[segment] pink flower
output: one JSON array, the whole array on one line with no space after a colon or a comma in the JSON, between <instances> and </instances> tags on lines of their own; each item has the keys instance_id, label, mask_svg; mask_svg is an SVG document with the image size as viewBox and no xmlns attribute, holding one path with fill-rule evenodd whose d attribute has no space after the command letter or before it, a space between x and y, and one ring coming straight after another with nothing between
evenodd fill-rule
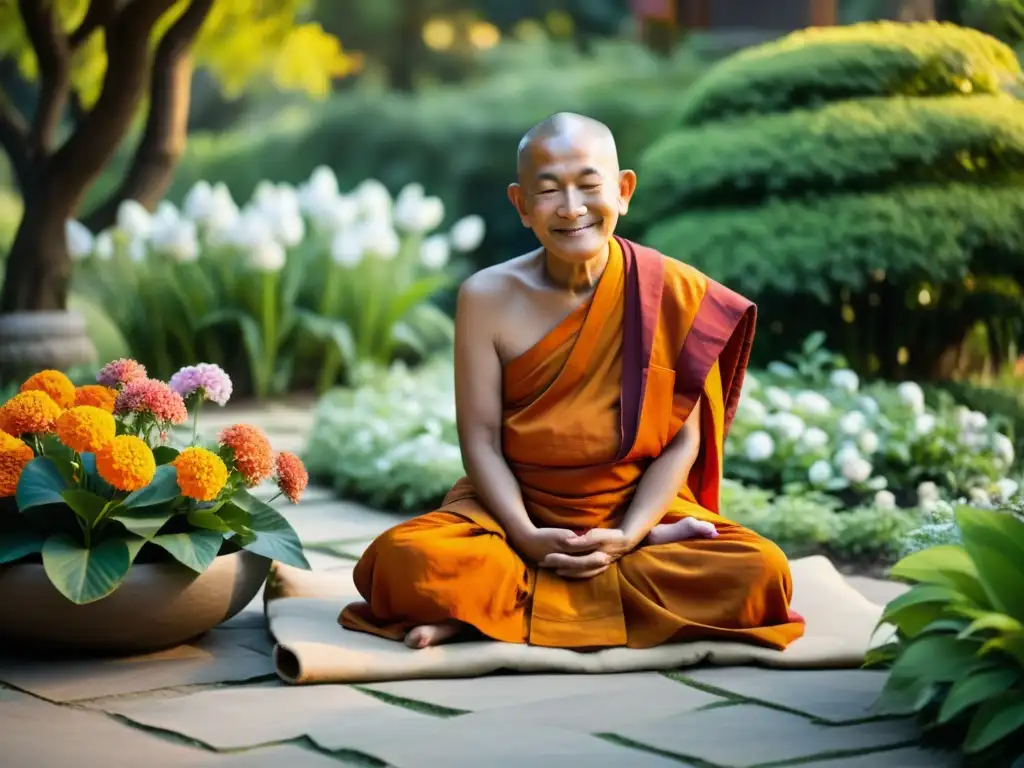
<instances>
[{"instance_id":1,"label":"pink flower","mask_svg":"<svg viewBox=\"0 0 1024 768\"><path fill-rule=\"evenodd\" d=\"M131 382L146 379L147 375L146 368L135 360L124 358L113 361L104 366L97 375L97 383L114 388L125 385Z\"/></svg>"},{"instance_id":2,"label":"pink flower","mask_svg":"<svg viewBox=\"0 0 1024 768\"><path fill-rule=\"evenodd\" d=\"M163 382L151 379L137 379L126 384L119 394L115 403L115 414L122 415L128 413L150 413L160 422L167 424L183 424L189 416L183 398Z\"/></svg>"},{"instance_id":3,"label":"pink flower","mask_svg":"<svg viewBox=\"0 0 1024 768\"><path fill-rule=\"evenodd\" d=\"M219 365L207 363L201 363L194 366L184 367L172 376L169 382L171 388L185 398L197 393L203 398L222 406L226 404L232 393L232 382L227 373Z\"/></svg>"}]
</instances>

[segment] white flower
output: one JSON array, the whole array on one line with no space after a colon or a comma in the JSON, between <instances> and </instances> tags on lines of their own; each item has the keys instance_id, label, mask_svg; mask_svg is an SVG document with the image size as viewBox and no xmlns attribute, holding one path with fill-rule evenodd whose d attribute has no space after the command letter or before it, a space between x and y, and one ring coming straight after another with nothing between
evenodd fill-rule
<instances>
[{"instance_id":1,"label":"white flower","mask_svg":"<svg viewBox=\"0 0 1024 768\"><path fill-rule=\"evenodd\" d=\"M818 460L812 464L808 471L808 478L812 485L821 486L833 478L833 469L829 462L824 460Z\"/></svg>"},{"instance_id":2,"label":"white flower","mask_svg":"<svg viewBox=\"0 0 1024 768\"><path fill-rule=\"evenodd\" d=\"M745 397L741 397L738 408L738 413L745 419L751 422L758 423L763 421L767 415L767 409L761 402L750 396Z\"/></svg>"},{"instance_id":3,"label":"white flower","mask_svg":"<svg viewBox=\"0 0 1024 768\"><path fill-rule=\"evenodd\" d=\"M434 270L443 268L448 262L450 249L447 236L441 235L434 235L425 239L420 248L420 260L423 265L429 269Z\"/></svg>"},{"instance_id":4,"label":"white flower","mask_svg":"<svg viewBox=\"0 0 1024 768\"><path fill-rule=\"evenodd\" d=\"M971 431L983 431L988 424L988 420L985 414L962 407L957 409L957 420L962 430Z\"/></svg>"},{"instance_id":5,"label":"white flower","mask_svg":"<svg viewBox=\"0 0 1024 768\"><path fill-rule=\"evenodd\" d=\"M831 410L831 404L827 398L819 393L808 390L799 392L795 399L795 408L805 413L820 416L827 415Z\"/></svg>"},{"instance_id":6,"label":"white flower","mask_svg":"<svg viewBox=\"0 0 1024 768\"><path fill-rule=\"evenodd\" d=\"M1003 478L996 483L996 491L1001 501L1007 501L1015 496L1019 489L1019 483L1009 478Z\"/></svg>"},{"instance_id":7,"label":"white flower","mask_svg":"<svg viewBox=\"0 0 1024 768\"><path fill-rule=\"evenodd\" d=\"M742 387L743 392L753 392L758 390L761 386L760 381L752 374L748 372L745 375Z\"/></svg>"},{"instance_id":8,"label":"white flower","mask_svg":"<svg viewBox=\"0 0 1024 768\"><path fill-rule=\"evenodd\" d=\"M880 409L877 401L872 397L868 395L863 395L856 399L860 408L864 413L871 415L877 415Z\"/></svg>"},{"instance_id":9,"label":"white flower","mask_svg":"<svg viewBox=\"0 0 1024 768\"><path fill-rule=\"evenodd\" d=\"M852 483L857 484L865 483L871 476L873 470L872 463L861 457L857 457L849 460L841 466L841 470L845 478Z\"/></svg>"},{"instance_id":10,"label":"white flower","mask_svg":"<svg viewBox=\"0 0 1024 768\"><path fill-rule=\"evenodd\" d=\"M332 239L330 249L331 257L334 262L342 267L351 268L356 266L363 260L364 248L361 231L353 228L336 232Z\"/></svg>"},{"instance_id":11,"label":"white flower","mask_svg":"<svg viewBox=\"0 0 1024 768\"><path fill-rule=\"evenodd\" d=\"M168 222L162 225L159 230L155 230L152 240L154 249L181 263L192 262L198 259L200 251L196 225L194 221L182 218L173 222Z\"/></svg>"},{"instance_id":12,"label":"white flower","mask_svg":"<svg viewBox=\"0 0 1024 768\"><path fill-rule=\"evenodd\" d=\"M132 238L127 244L127 253L129 260L135 263L139 263L145 260L147 253L145 240L140 238Z\"/></svg>"},{"instance_id":13,"label":"white flower","mask_svg":"<svg viewBox=\"0 0 1024 768\"><path fill-rule=\"evenodd\" d=\"M355 195L359 203L360 210L367 219L384 218L390 220L393 204L390 194L385 186L379 181L375 179L367 179L356 188Z\"/></svg>"},{"instance_id":14,"label":"white flower","mask_svg":"<svg viewBox=\"0 0 1024 768\"><path fill-rule=\"evenodd\" d=\"M857 447L851 443L844 443L834 455L834 462L837 466L841 467L853 461L861 459L861 454Z\"/></svg>"},{"instance_id":15,"label":"white flower","mask_svg":"<svg viewBox=\"0 0 1024 768\"><path fill-rule=\"evenodd\" d=\"M297 192L298 200L301 210L314 218L318 218L318 214L330 205L339 196L339 188L337 178L333 170L327 166L321 165L314 169L307 182L300 186Z\"/></svg>"},{"instance_id":16,"label":"white flower","mask_svg":"<svg viewBox=\"0 0 1024 768\"><path fill-rule=\"evenodd\" d=\"M96 235L93 252L96 258L106 261L112 258L114 253L114 241L112 235L109 230L105 230Z\"/></svg>"},{"instance_id":17,"label":"white flower","mask_svg":"<svg viewBox=\"0 0 1024 768\"><path fill-rule=\"evenodd\" d=\"M763 431L757 431L750 434L744 442L744 452L746 456L750 461L759 462L764 461L772 457L774 453L774 441L768 433Z\"/></svg>"},{"instance_id":18,"label":"white flower","mask_svg":"<svg viewBox=\"0 0 1024 768\"><path fill-rule=\"evenodd\" d=\"M270 237L251 245L248 251L249 263L252 268L261 272L279 272L285 265L287 257L284 247L278 242Z\"/></svg>"},{"instance_id":19,"label":"white flower","mask_svg":"<svg viewBox=\"0 0 1024 768\"><path fill-rule=\"evenodd\" d=\"M965 431L960 434L958 438L958 443L973 452L978 454L985 446L987 441L984 435L973 431Z\"/></svg>"},{"instance_id":20,"label":"white flower","mask_svg":"<svg viewBox=\"0 0 1024 768\"><path fill-rule=\"evenodd\" d=\"M148 237L152 226L150 213L138 202L134 200L128 199L121 202L118 208L116 219L116 225L118 229L132 239L144 239Z\"/></svg>"},{"instance_id":21,"label":"white flower","mask_svg":"<svg viewBox=\"0 0 1024 768\"><path fill-rule=\"evenodd\" d=\"M991 505L992 501L990 495L984 490L980 488L972 488L969 492L969 499L972 504L983 507L987 507Z\"/></svg>"},{"instance_id":22,"label":"white flower","mask_svg":"<svg viewBox=\"0 0 1024 768\"><path fill-rule=\"evenodd\" d=\"M829 441L829 436L825 431L817 427L810 427L803 435L801 442L804 447L811 450L817 450L826 447Z\"/></svg>"},{"instance_id":23,"label":"white flower","mask_svg":"<svg viewBox=\"0 0 1024 768\"><path fill-rule=\"evenodd\" d=\"M796 441L802 436L805 430L805 421L799 416L792 413L780 412L782 413L774 413L765 418L764 422L767 427L776 431L790 441Z\"/></svg>"},{"instance_id":24,"label":"white flower","mask_svg":"<svg viewBox=\"0 0 1024 768\"><path fill-rule=\"evenodd\" d=\"M373 222L365 226L362 237L366 253L386 261L390 261L398 255L401 245L398 235L392 227L381 222Z\"/></svg>"},{"instance_id":25,"label":"white flower","mask_svg":"<svg viewBox=\"0 0 1024 768\"><path fill-rule=\"evenodd\" d=\"M933 481L926 481L919 484L917 491L918 501L923 504L926 502L937 502L941 499L938 487Z\"/></svg>"},{"instance_id":26,"label":"white flower","mask_svg":"<svg viewBox=\"0 0 1024 768\"><path fill-rule=\"evenodd\" d=\"M777 361L771 361L767 367L767 371L772 374L781 378L792 378L796 376L796 370L791 366L783 362Z\"/></svg>"},{"instance_id":27,"label":"white flower","mask_svg":"<svg viewBox=\"0 0 1024 768\"><path fill-rule=\"evenodd\" d=\"M93 252L95 244L93 235L87 227L77 220L69 219L64 226L68 252L71 259L77 261L87 258Z\"/></svg>"},{"instance_id":28,"label":"white flower","mask_svg":"<svg viewBox=\"0 0 1024 768\"><path fill-rule=\"evenodd\" d=\"M275 237L286 247L293 247L301 243L305 235L305 224L299 212L285 207L277 210L271 217L269 222Z\"/></svg>"},{"instance_id":29,"label":"white flower","mask_svg":"<svg viewBox=\"0 0 1024 768\"><path fill-rule=\"evenodd\" d=\"M315 217L315 221L318 227L329 232L336 232L343 229L354 227L359 215L359 203L353 196L336 196Z\"/></svg>"},{"instance_id":30,"label":"white flower","mask_svg":"<svg viewBox=\"0 0 1024 768\"><path fill-rule=\"evenodd\" d=\"M880 509L895 509L896 505L896 499L894 494L887 490L880 490L875 494L874 501L874 506Z\"/></svg>"},{"instance_id":31,"label":"white flower","mask_svg":"<svg viewBox=\"0 0 1024 768\"><path fill-rule=\"evenodd\" d=\"M423 186L417 183L410 183L401 190L395 201L394 210L394 216L395 224L402 230L410 233L421 234L431 231L439 226L444 217L444 206L440 198L425 196Z\"/></svg>"},{"instance_id":32,"label":"white flower","mask_svg":"<svg viewBox=\"0 0 1024 768\"><path fill-rule=\"evenodd\" d=\"M464 217L455 222L449 233L452 247L458 252L470 252L475 250L480 246L485 234L485 223L482 217L473 214Z\"/></svg>"},{"instance_id":33,"label":"white flower","mask_svg":"<svg viewBox=\"0 0 1024 768\"><path fill-rule=\"evenodd\" d=\"M765 396L769 404L776 409L782 411L787 411L791 409L793 404L792 397L784 390L778 387L770 386L765 390Z\"/></svg>"},{"instance_id":34,"label":"white flower","mask_svg":"<svg viewBox=\"0 0 1024 768\"><path fill-rule=\"evenodd\" d=\"M878 451L880 442L878 436L869 430L862 433L859 437L857 441L858 446L863 453L868 455L873 454Z\"/></svg>"},{"instance_id":35,"label":"white flower","mask_svg":"<svg viewBox=\"0 0 1024 768\"><path fill-rule=\"evenodd\" d=\"M855 436L860 434L866 428L866 418L863 412L859 411L850 411L842 416L839 422L840 431L848 435Z\"/></svg>"},{"instance_id":36,"label":"white flower","mask_svg":"<svg viewBox=\"0 0 1024 768\"><path fill-rule=\"evenodd\" d=\"M992 449L995 457L1004 463L1008 466L1013 464L1015 456L1015 452L1013 442L1005 435L1001 433L994 433L991 438L992 444Z\"/></svg>"},{"instance_id":37,"label":"white flower","mask_svg":"<svg viewBox=\"0 0 1024 768\"><path fill-rule=\"evenodd\" d=\"M207 238L211 244L221 244L225 242L229 232L236 226L240 218L241 214L227 187L222 181L213 186L211 206L202 223L205 229Z\"/></svg>"},{"instance_id":38,"label":"white flower","mask_svg":"<svg viewBox=\"0 0 1024 768\"><path fill-rule=\"evenodd\" d=\"M897 388L898 395L903 402L913 410L920 412L924 410L924 393L920 386L914 382L903 382Z\"/></svg>"},{"instance_id":39,"label":"white flower","mask_svg":"<svg viewBox=\"0 0 1024 768\"><path fill-rule=\"evenodd\" d=\"M924 436L933 432L937 423L936 417L932 414L928 413L921 413L916 416L914 424L914 430L917 435Z\"/></svg>"},{"instance_id":40,"label":"white flower","mask_svg":"<svg viewBox=\"0 0 1024 768\"><path fill-rule=\"evenodd\" d=\"M831 372L829 379L831 386L837 389L843 390L851 394L857 391L859 387L859 378L854 371L847 369L839 369Z\"/></svg>"},{"instance_id":41,"label":"white flower","mask_svg":"<svg viewBox=\"0 0 1024 768\"><path fill-rule=\"evenodd\" d=\"M205 179L196 182L186 195L182 204L183 214L195 222L204 222L210 217L214 210L215 203L213 187Z\"/></svg>"}]
</instances>

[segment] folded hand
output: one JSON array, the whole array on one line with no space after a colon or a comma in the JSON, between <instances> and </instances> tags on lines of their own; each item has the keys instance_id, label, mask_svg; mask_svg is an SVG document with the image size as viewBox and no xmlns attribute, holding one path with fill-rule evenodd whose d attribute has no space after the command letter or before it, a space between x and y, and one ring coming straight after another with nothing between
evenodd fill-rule
<instances>
[{"instance_id":1,"label":"folded hand","mask_svg":"<svg viewBox=\"0 0 1024 768\"><path fill-rule=\"evenodd\" d=\"M563 551L554 551L538 562L540 567L552 569L559 575L565 578L583 579L598 575L608 569L610 565L635 547L635 543L621 529L593 529L578 537L574 535L565 540L562 546Z\"/></svg>"}]
</instances>

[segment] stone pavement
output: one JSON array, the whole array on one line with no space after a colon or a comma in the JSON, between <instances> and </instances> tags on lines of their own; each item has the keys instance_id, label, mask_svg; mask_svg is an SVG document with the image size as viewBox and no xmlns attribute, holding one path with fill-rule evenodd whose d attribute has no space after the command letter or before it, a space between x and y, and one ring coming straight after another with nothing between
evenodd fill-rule
<instances>
[{"instance_id":1,"label":"stone pavement","mask_svg":"<svg viewBox=\"0 0 1024 768\"><path fill-rule=\"evenodd\" d=\"M495 675L471 680L423 680L367 685L286 686L274 676L270 645L259 596L245 611L192 645L152 656L128 669L119 660L42 662L0 656L0 768L51 768L80 765L222 768L369 766L470 768L554 765L567 760L594 768L619 766L712 768L798 765L819 768L940 768L957 764L951 757L916 747L917 731L909 721L869 719L867 710L885 680L882 673L859 671L774 671L750 667L692 669L670 674L638 673L611 675ZM314 569L349 569L370 539L400 518L333 498L327 490L314 488L289 516L306 545ZM206 432L240 419L265 426L277 448L301 449L310 411L278 406L255 414L234 410L206 420ZM895 593L895 585L851 576L851 582L872 600L884 602Z\"/></svg>"}]
</instances>

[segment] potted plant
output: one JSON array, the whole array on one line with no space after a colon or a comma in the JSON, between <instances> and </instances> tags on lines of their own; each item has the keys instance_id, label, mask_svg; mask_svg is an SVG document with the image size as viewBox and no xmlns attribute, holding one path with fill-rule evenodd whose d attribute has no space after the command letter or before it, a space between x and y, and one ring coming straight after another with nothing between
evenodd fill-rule
<instances>
[{"instance_id":1,"label":"potted plant","mask_svg":"<svg viewBox=\"0 0 1024 768\"><path fill-rule=\"evenodd\" d=\"M310 568L294 529L280 513L249 490L269 480L292 502L297 504L309 480L304 465L293 453L274 453L264 433L252 426L240 423L223 430L211 444L198 439L198 411L206 400L223 405L231 395L231 381L217 365L203 364L184 368L166 382L148 378L144 367L131 359L113 360L100 371L97 384L77 387L59 371L48 370L32 375L0 409L0 539L0 613L0 637L8 641L117 652L141 651L173 646L209 630L246 606L260 590L273 560L300 568ZM179 450L170 444L169 434L188 420L192 408L192 440Z\"/></svg>"}]
</instances>

